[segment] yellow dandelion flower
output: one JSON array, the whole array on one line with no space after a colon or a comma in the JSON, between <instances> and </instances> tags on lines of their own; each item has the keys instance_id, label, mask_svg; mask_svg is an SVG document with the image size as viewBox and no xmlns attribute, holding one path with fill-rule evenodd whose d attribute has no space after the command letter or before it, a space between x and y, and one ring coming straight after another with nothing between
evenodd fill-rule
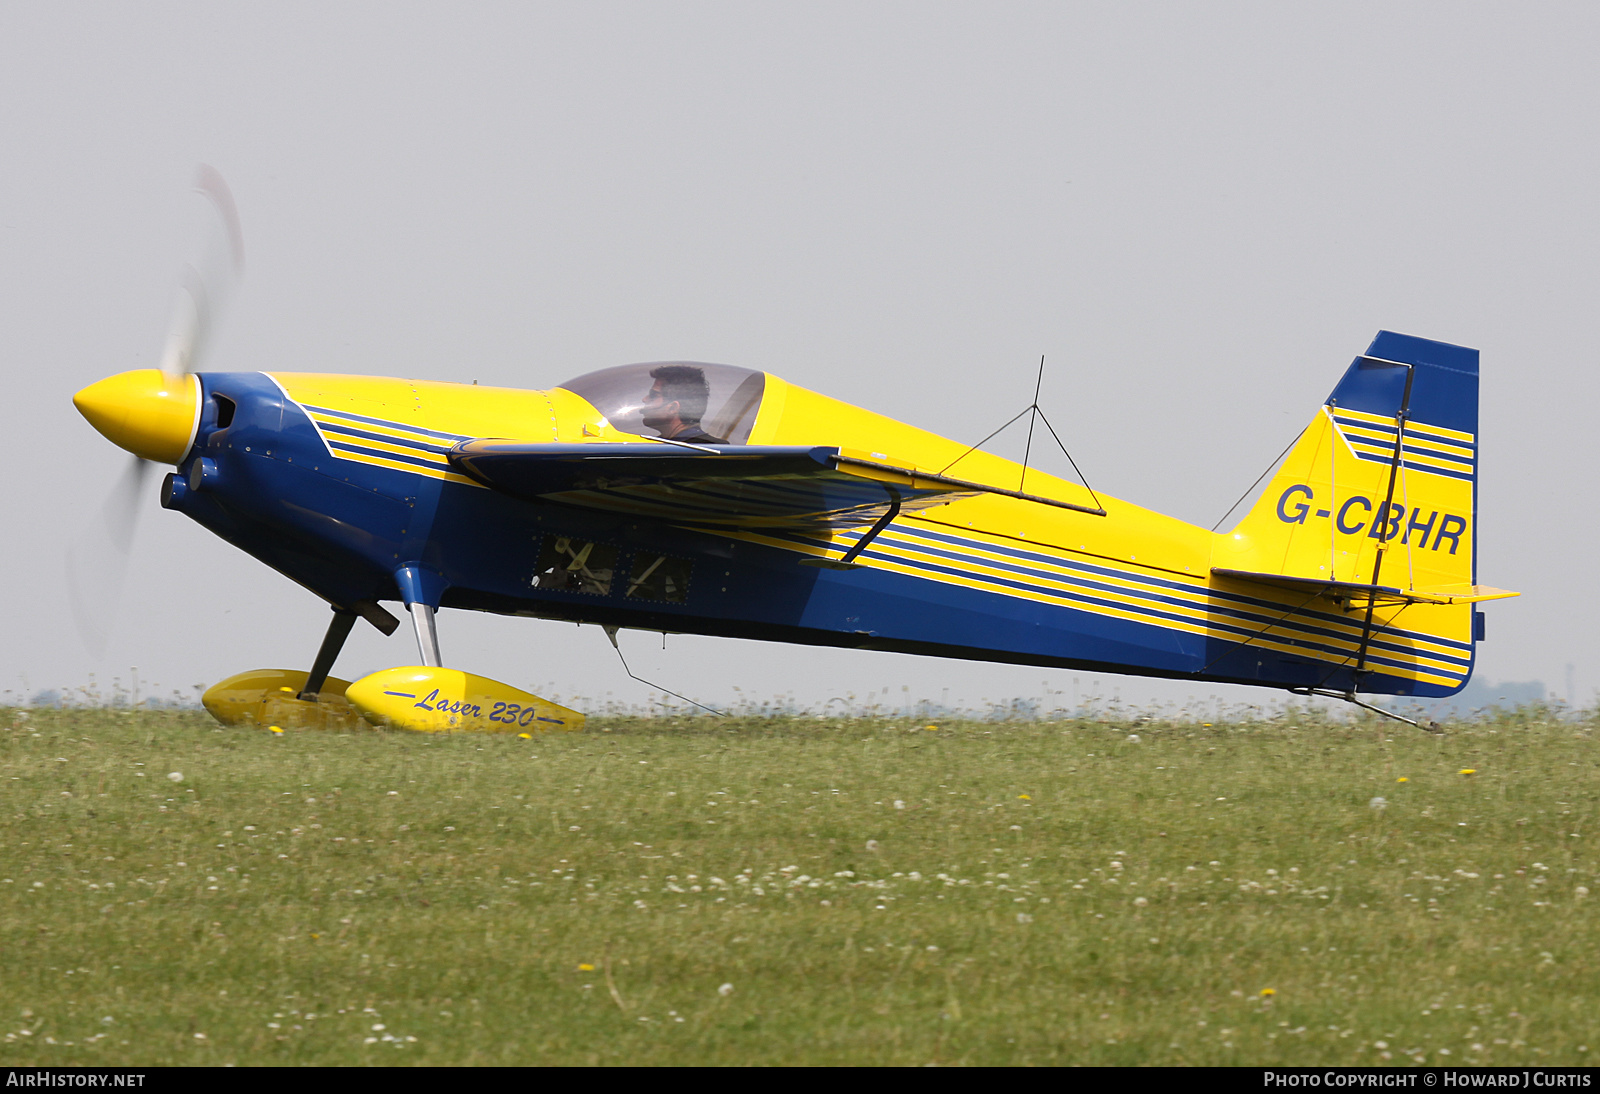
<instances>
[{"instance_id":1,"label":"yellow dandelion flower","mask_svg":"<svg viewBox=\"0 0 1600 1094\"><path fill-rule=\"evenodd\" d=\"M1408 777L1403 776L1396 779L1397 783L1406 783L1409 781Z\"/></svg>"},{"instance_id":2,"label":"yellow dandelion flower","mask_svg":"<svg viewBox=\"0 0 1600 1094\"><path fill-rule=\"evenodd\" d=\"M1018 796L1019 800L1031 800L1030 795L1026 794L1019 794Z\"/></svg>"},{"instance_id":3,"label":"yellow dandelion flower","mask_svg":"<svg viewBox=\"0 0 1600 1094\"><path fill-rule=\"evenodd\" d=\"M590 972L595 971L595 966L587 963L582 963L578 965L578 971L585 972Z\"/></svg>"},{"instance_id":4,"label":"yellow dandelion flower","mask_svg":"<svg viewBox=\"0 0 1600 1094\"><path fill-rule=\"evenodd\" d=\"M1459 771L1459 774L1465 776L1471 776L1477 774L1476 769L1464 768Z\"/></svg>"},{"instance_id":5,"label":"yellow dandelion flower","mask_svg":"<svg viewBox=\"0 0 1600 1094\"><path fill-rule=\"evenodd\" d=\"M284 732L282 728L278 726L274 725L269 727L269 732L276 734L281 734Z\"/></svg>"},{"instance_id":6,"label":"yellow dandelion flower","mask_svg":"<svg viewBox=\"0 0 1600 1094\"><path fill-rule=\"evenodd\" d=\"M1260 994L1264 998L1269 998L1277 994L1274 988L1262 988Z\"/></svg>"},{"instance_id":7,"label":"yellow dandelion flower","mask_svg":"<svg viewBox=\"0 0 1600 1094\"><path fill-rule=\"evenodd\" d=\"M928 731L937 731L938 726L931 724L922 727Z\"/></svg>"},{"instance_id":8,"label":"yellow dandelion flower","mask_svg":"<svg viewBox=\"0 0 1600 1094\"><path fill-rule=\"evenodd\" d=\"M531 739L531 733L519 733L518 736L521 739Z\"/></svg>"}]
</instances>

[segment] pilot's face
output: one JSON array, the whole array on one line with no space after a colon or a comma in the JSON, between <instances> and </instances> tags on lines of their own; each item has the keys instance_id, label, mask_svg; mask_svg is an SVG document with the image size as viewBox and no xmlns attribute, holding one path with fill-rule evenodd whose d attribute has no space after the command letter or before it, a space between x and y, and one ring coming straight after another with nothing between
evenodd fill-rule
<instances>
[{"instance_id":1,"label":"pilot's face","mask_svg":"<svg viewBox=\"0 0 1600 1094\"><path fill-rule=\"evenodd\" d=\"M678 415L678 404L676 400L669 401L665 399L662 382L658 379L654 381L651 389L641 404L642 413L641 420L646 427L658 429L671 423Z\"/></svg>"}]
</instances>

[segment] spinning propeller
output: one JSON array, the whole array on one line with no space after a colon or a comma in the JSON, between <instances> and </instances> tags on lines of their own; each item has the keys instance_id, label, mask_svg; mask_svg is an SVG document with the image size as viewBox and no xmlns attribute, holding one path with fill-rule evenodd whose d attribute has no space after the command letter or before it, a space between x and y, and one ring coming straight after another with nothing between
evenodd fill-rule
<instances>
[{"instance_id":1,"label":"spinning propeller","mask_svg":"<svg viewBox=\"0 0 1600 1094\"><path fill-rule=\"evenodd\" d=\"M170 327L159 368L124 372L89 385L74 396L74 405L99 432L134 455L93 523L79 535L66 556L69 596L81 635L95 656L103 656L122 590L150 463L178 464L192 443L200 407L199 381L193 374L204 356L221 313L237 285L243 268L243 242L236 206L225 181L213 167L199 167L194 190L206 198L206 215L197 258L181 270Z\"/></svg>"}]
</instances>

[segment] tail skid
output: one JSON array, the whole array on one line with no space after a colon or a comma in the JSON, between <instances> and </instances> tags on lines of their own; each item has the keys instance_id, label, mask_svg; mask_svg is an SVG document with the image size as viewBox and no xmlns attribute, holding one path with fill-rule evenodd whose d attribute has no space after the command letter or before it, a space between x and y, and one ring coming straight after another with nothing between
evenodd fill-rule
<instances>
[{"instance_id":1,"label":"tail skid","mask_svg":"<svg viewBox=\"0 0 1600 1094\"><path fill-rule=\"evenodd\" d=\"M1419 719L1412 719L1359 699L1354 691L1348 692L1339 692L1313 688L1293 688L1290 692L1303 695L1338 699L1386 718L1407 724L1431 733L1443 733L1437 721L1429 720L1425 722Z\"/></svg>"}]
</instances>

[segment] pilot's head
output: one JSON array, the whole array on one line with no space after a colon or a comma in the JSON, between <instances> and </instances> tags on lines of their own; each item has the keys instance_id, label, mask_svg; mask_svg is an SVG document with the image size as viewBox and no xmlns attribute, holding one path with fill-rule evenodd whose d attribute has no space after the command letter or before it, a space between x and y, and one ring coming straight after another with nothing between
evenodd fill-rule
<instances>
[{"instance_id":1,"label":"pilot's head","mask_svg":"<svg viewBox=\"0 0 1600 1094\"><path fill-rule=\"evenodd\" d=\"M709 397L709 385L701 368L690 365L662 365L651 370L652 387L642 404L642 421L645 426L659 430L666 436L672 436L685 427L698 425L705 413Z\"/></svg>"}]
</instances>

